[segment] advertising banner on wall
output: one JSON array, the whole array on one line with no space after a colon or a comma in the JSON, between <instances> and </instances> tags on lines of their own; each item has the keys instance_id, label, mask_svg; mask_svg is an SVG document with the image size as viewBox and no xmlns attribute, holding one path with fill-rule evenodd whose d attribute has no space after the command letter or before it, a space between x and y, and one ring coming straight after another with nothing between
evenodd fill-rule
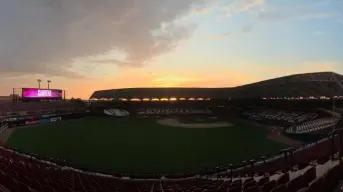
<instances>
[{"instance_id":1,"label":"advertising banner on wall","mask_svg":"<svg viewBox=\"0 0 343 192\"><path fill-rule=\"evenodd\" d=\"M62 117L53 117L55 118L51 118L50 121L51 122L58 122L62 120Z\"/></svg>"},{"instance_id":2,"label":"advertising banner on wall","mask_svg":"<svg viewBox=\"0 0 343 192\"><path fill-rule=\"evenodd\" d=\"M146 109L141 109L136 111L137 115L197 115L212 114L212 111L208 109L194 109L176 108L150 108Z\"/></svg>"},{"instance_id":3,"label":"advertising banner on wall","mask_svg":"<svg viewBox=\"0 0 343 192\"><path fill-rule=\"evenodd\" d=\"M43 118L47 118L56 116L56 114L47 114L40 116Z\"/></svg>"},{"instance_id":4,"label":"advertising banner on wall","mask_svg":"<svg viewBox=\"0 0 343 192\"><path fill-rule=\"evenodd\" d=\"M13 117L9 118L6 120L9 122L13 122L17 121L17 118Z\"/></svg>"},{"instance_id":5,"label":"advertising banner on wall","mask_svg":"<svg viewBox=\"0 0 343 192\"><path fill-rule=\"evenodd\" d=\"M75 119L82 118L86 117L87 114L77 113L78 114L62 115L56 116L48 118L43 118L40 116L31 116L11 118L6 118L1 120L1 122L6 122L10 128L15 127L27 125L33 125L42 124L55 123L59 122L63 119Z\"/></svg>"},{"instance_id":6,"label":"advertising banner on wall","mask_svg":"<svg viewBox=\"0 0 343 192\"><path fill-rule=\"evenodd\" d=\"M16 113L20 116L24 116L28 115L28 111L20 111Z\"/></svg>"},{"instance_id":7,"label":"advertising banner on wall","mask_svg":"<svg viewBox=\"0 0 343 192\"><path fill-rule=\"evenodd\" d=\"M39 121L35 120L31 120L33 121L26 121L25 124L28 125L34 125L39 123Z\"/></svg>"},{"instance_id":8,"label":"advertising banner on wall","mask_svg":"<svg viewBox=\"0 0 343 192\"><path fill-rule=\"evenodd\" d=\"M39 124L44 124L52 122L49 120L51 119L41 119L40 121L39 119Z\"/></svg>"}]
</instances>

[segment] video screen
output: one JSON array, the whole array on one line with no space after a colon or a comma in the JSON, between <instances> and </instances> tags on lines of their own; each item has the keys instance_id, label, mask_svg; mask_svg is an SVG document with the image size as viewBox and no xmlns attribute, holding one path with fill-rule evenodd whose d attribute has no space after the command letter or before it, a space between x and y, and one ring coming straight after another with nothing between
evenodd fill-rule
<instances>
[{"instance_id":1,"label":"video screen","mask_svg":"<svg viewBox=\"0 0 343 192\"><path fill-rule=\"evenodd\" d=\"M62 90L52 89L46 89L28 88L22 88L22 98L25 99L62 99L63 93L63 91Z\"/></svg>"}]
</instances>

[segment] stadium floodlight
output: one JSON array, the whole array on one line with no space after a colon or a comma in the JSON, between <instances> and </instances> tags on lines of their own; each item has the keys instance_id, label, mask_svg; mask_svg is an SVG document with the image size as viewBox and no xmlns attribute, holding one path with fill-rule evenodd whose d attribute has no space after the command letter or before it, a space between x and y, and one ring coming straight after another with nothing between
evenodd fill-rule
<instances>
[{"instance_id":1,"label":"stadium floodlight","mask_svg":"<svg viewBox=\"0 0 343 192\"><path fill-rule=\"evenodd\" d=\"M48 89L50 89L50 86L51 80L47 80Z\"/></svg>"},{"instance_id":2,"label":"stadium floodlight","mask_svg":"<svg viewBox=\"0 0 343 192\"><path fill-rule=\"evenodd\" d=\"M37 79L38 87L40 90L42 80L41 79Z\"/></svg>"}]
</instances>

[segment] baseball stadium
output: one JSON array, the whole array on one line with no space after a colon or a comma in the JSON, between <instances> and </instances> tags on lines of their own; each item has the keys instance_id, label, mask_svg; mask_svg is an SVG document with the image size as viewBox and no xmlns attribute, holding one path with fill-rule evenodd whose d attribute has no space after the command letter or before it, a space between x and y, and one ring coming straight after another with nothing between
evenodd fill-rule
<instances>
[{"instance_id":1,"label":"baseball stadium","mask_svg":"<svg viewBox=\"0 0 343 192\"><path fill-rule=\"evenodd\" d=\"M343 75L331 72L321 72L286 76L231 88L126 88L95 91L87 101L65 99L65 90L57 89L23 88L13 90L11 101L0 101L1 140L0 157L1 185L14 192L110 192L114 191L133 192L282 192L330 192L337 187L342 178L343 134L341 130L343 109L341 97L343 93Z\"/></svg>"}]
</instances>

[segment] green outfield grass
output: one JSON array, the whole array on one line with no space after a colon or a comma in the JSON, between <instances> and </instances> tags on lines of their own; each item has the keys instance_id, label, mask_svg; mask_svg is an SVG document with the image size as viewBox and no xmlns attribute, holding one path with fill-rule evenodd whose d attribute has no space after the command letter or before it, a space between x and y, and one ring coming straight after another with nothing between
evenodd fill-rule
<instances>
[{"instance_id":1,"label":"green outfield grass","mask_svg":"<svg viewBox=\"0 0 343 192\"><path fill-rule=\"evenodd\" d=\"M271 155L275 153L285 146L285 145L266 139L268 133L267 129L250 125L237 121L230 121L235 126L224 128L200 129L188 129L163 126L156 123L156 119L150 118L122 118L100 117L98 118L73 120L62 122L56 124L42 125L28 128L18 129L11 135L7 143L10 147L17 148L26 152L34 152L42 155L56 158L65 159L72 164L99 170L122 172L147 173L157 173L166 172L170 173L181 172L187 170L198 170L204 167L213 167L219 164L239 163L243 160L251 158L257 158L263 155Z\"/></svg>"}]
</instances>

